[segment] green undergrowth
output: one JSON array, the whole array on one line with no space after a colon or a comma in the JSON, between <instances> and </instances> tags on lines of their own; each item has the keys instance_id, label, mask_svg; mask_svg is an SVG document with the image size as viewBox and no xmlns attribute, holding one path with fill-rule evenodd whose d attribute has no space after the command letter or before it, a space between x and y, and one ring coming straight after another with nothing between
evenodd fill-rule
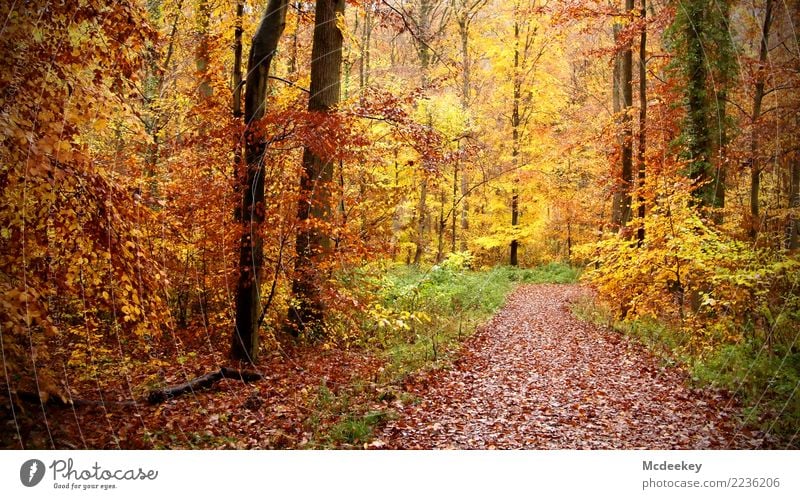
<instances>
[{"instance_id":1,"label":"green undergrowth","mask_svg":"<svg viewBox=\"0 0 800 499\"><path fill-rule=\"evenodd\" d=\"M305 448L327 449L346 448L354 449L361 448L372 440L376 428L396 415L394 411L381 407L376 407L373 386L360 379L334 392L325 385L319 386L314 402L314 410L304 424L312 436Z\"/></svg>"},{"instance_id":2,"label":"green undergrowth","mask_svg":"<svg viewBox=\"0 0 800 499\"><path fill-rule=\"evenodd\" d=\"M654 318L640 318L633 320L615 320L609 310L587 298L574 304L572 312L581 319L612 328L644 345L667 365L679 365L688 371L694 384L699 387L711 387L724 390L736 398L742 406L742 423L768 433L774 440L774 447L800 448L800 346L795 342L768 345L763 339L750 335L740 343L728 344L700 353L694 352L688 347L690 340L686 334Z\"/></svg>"},{"instance_id":3,"label":"green undergrowth","mask_svg":"<svg viewBox=\"0 0 800 499\"><path fill-rule=\"evenodd\" d=\"M468 253L455 253L440 264L427 268L415 266L394 266L380 278L374 304L362 317L362 347L385 359L384 367L375 379L368 382L360 380L333 392L322 385L315 399L314 411L305 424L313 436L307 448L361 448L371 441L377 428L396 415L392 407L413 403L413 398L402 390L403 379L425 370L447 366L464 340L470 336L502 306L508 293L521 283L571 283L577 281L578 271L566 265L555 263L532 269L497 267L486 270L470 270L471 258Z\"/></svg>"}]
</instances>

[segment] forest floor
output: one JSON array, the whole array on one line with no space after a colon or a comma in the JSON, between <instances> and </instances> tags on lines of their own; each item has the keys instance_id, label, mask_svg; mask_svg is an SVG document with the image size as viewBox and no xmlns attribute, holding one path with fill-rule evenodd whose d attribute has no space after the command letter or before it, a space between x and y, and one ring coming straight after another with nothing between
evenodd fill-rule
<instances>
[{"instance_id":1,"label":"forest floor","mask_svg":"<svg viewBox=\"0 0 800 499\"><path fill-rule=\"evenodd\" d=\"M589 292L577 285L521 285L509 295L503 308L463 343L449 366L425 370L387 382L384 375L385 358L363 351L345 351L300 347L261 361L256 367L266 377L250 384L224 379L213 387L153 405L131 397L131 388L143 380L121 378L117 386L100 392L90 386L73 387L73 396L101 400L105 403L59 407L30 404L12 413L10 404L0 402L0 447L77 449L130 448L358 448L415 449L465 448L532 449L657 449L758 448L766 445L761 436L738 426L738 408L725 393L690 388L686 372L669 366L638 344L613 331L576 319L569 305ZM198 354L189 367L172 363L160 374L165 383L178 383L216 369L224 359Z\"/></svg>"},{"instance_id":2,"label":"forest floor","mask_svg":"<svg viewBox=\"0 0 800 499\"><path fill-rule=\"evenodd\" d=\"M725 393L688 388L688 376L680 369L667 367L644 348L617 333L577 319L570 311L570 304L587 292L577 285L542 284L521 286L508 297L505 307L464 344L459 357L450 370L429 372L408 382L406 387L419 401L406 407L398 419L389 422L372 446L384 448L425 449L459 448L464 449L704 449L757 448L763 445L761 437L737 425L737 408Z\"/></svg>"}]
</instances>

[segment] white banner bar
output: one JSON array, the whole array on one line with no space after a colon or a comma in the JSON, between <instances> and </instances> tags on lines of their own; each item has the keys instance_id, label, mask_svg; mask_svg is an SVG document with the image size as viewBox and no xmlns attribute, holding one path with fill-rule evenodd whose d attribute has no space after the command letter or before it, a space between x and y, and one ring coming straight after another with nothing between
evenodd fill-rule
<instances>
[{"instance_id":1,"label":"white banner bar","mask_svg":"<svg viewBox=\"0 0 800 499\"><path fill-rule=\"evenodd\" d=\"M100 497L114 499L147 497L222 498L250 496L287 499L324 497L369 498L449 497L504 498L561 497L587 493L585 497L700 498L800 498L800 451L361 451L4 451L0 453L0 489L3 498Z\"/></svg>"}]
</instances>

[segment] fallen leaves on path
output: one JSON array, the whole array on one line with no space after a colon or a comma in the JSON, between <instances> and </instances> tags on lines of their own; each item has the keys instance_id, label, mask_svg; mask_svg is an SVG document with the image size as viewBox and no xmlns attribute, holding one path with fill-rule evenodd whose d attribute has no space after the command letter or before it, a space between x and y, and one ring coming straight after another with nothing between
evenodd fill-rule
<instances>
[{"instance_id":1,"label":"fallen leaves on path","mask_svg":"<svg viewBox=\"0 0 800 499\"><path fill-rule=\"evenodd\" d=\"M508 299L505 307L463 346L461 355L451 370L432 371L409 381L406 389L419 399L419 403L406 407L400 418L389 423L372 447L424 449L458 448L477 449L695 449L756 447L761 443L747 432L736 431L735 409L721 393L688 389L686 375L679 369L661 367L657 358L617 333L576 319L569 310L569 303L587 292L576 285L536 285L519 287Z\"/></svg>"}]
</instances>

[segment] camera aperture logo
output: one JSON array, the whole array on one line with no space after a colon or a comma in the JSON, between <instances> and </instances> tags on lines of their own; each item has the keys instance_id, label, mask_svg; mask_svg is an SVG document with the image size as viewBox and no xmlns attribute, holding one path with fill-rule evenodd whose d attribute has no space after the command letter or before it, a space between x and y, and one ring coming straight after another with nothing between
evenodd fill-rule
<instances>
[{"instance_id":1,"label":"camera aperture logo","mask_svg":"<svg viewBox=\"0 0 800 499\"><path fill-rule=\"evenodd\" d=\"M30 459L22 464L20 471L20 479L23 485L27 487L33 487L39 484L43 478L45 473L45 466L43 462L37 459Z\"/></svg>"},{"instance_id":2,"label":"camera aperture logo","mask_svg":"<svg viewBox=\"0 0 800 499\"><path fill-rule=\"evenodd\" d=\"M160 473L156 470L139 468L121 468L113 469L105 467L96 462L91 467L81 468L76 465L72 458L65 460L58 459L52 461L48 467L41 461L37 459L30 459L23 463L20 469L20 480L25 487L34 487L42 481L49 467L52 473L53 488L58 489L85 490L96 489L105 490L116 489L120 482L133 481L155 481Z\"/></svg>"}]
</instances>

